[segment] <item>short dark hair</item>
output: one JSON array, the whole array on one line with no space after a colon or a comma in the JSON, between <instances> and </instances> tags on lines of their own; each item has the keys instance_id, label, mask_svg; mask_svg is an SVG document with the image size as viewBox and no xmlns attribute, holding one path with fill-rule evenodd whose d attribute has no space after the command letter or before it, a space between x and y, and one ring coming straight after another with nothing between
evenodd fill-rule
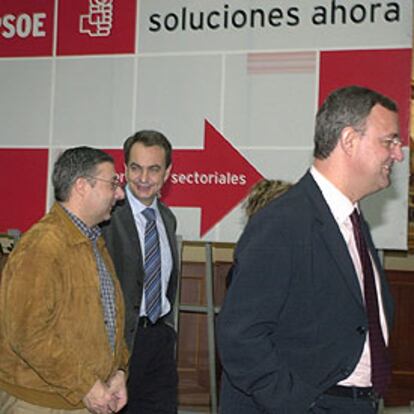
<instances>
[{"instance_id":1,"label":"short dark hair","mask_svg":"<svg viewBox=\"0 0 414 414\"><path fill-rule=\"evenodd\" d=\"M123 147L125 164L128 165L131 149L134 144L140 143L147 147L158 146L164 149L165 155L166 167L169 167L172 161L172 148L171 144L167 138L160 132L153 130L142 130L137 132L125 140Z\"/></svg>"},{"instance_id":2,"label":"short dark hair","mask_svg":"<svg viewBox=\"0 0 414 414\"><path fill-rule=\"evenodd\" d=\"M316 115L316 120L314 140L314 157L318 159L326 159L337 145L341 132L344 128L350 126L360 130L363 132L365 128L365 122L373 107L378 104L394 112L398 112L398 108L395 102L389 98L375 91L364 87L353 85L338 89L331 93L326 99Z\"/></svg>"},{"instance_id":3,"label":"short dark hair","mask_svg":"<svg viewBox=\"0 0 414 414\"><path fill-rule=\"evenodd\" d=\"M61 154L55 163L52 175L52 181L54 189L55 199L60 202L66 202L69 198L71 189L77 178L89 176L94 174L98 165L105 162L109 162L114 164L113 158L108 154L101 150L85 146L84 146L67 149Z\"/></svg>"}]
</instances>

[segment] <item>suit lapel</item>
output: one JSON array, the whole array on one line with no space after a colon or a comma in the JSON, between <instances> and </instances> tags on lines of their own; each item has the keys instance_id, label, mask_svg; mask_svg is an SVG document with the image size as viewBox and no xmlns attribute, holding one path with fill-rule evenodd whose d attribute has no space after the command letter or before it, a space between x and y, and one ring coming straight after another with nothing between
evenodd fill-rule
<instances>
[{"instance_id":1,"label":"suit lapel","mask_svg":"<svg viewBox=\"0 0 414 414\"><path fill-rule=\"evenodd\" d=\"M125 198L124 204L120 209L119 213L120 219L120 223L122 223L124 227L123 236L126 239L127 243L123 243L125 247L133 249L133 253L127 256L133 258L134 258L135 263L132 264L134 271L139 275L139 279L143 282L144 265L142 256L140 240L138 234L135 221L131 207L127 198ZM124 254L121 251L120 254Z\"/></svg>"},{"instance_id":2,"label":"suit lapel","mask_svg":"<svg viewBox=\"0 0 414 414\"><path fill-rule=\"evenodd\" d=\"M362 294L358 279L349 251L338 225L329 208L318 186L309 173L307 173L302 180L305 190L315 207L315 218L320 234L326 248L336 263L338 268L339 272L345 280L354 298L360 306L364 306Z\"/></svg>"},{"instance_id":3,"label":"suit lapel","mask_svg":"<svg viewBox=\"0 0 414 414\"><path fill-rule=\"evenodd\" d=\"M172 257L172 268L167 290L167 296L170 301L172 307L174 307L174 304L177 286L177 282L179 267L179 258L178 254L175 228L176 224L171 215L171 213L165 205L158 201L158 206L165 228Z\"/></svg>"},{"instance_id":4,"label":"suit lapel","mask_svg":"<svg viewBox=\"0 0 414 414\"><path fill-rule=\"evenodd\" d=\"M176 238L175 240L176 235L175 234L174 224L170 219L169 221L168 216L165 212L165 207L159 200L158 203L158 208L160 212L166 231L167 236L171 251L173 260L173 269L175 269L178 261L178 256Z\"/></svg>"}]
</instances>

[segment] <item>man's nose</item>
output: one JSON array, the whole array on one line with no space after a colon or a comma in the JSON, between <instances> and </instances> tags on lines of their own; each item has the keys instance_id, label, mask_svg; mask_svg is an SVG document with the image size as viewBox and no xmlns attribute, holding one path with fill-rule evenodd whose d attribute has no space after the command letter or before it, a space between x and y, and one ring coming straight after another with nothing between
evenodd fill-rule
<instances>
[{"instance_id":1,"label":"man's nose","mask_svg":"<svg viewBox=\"0 0 414 414\"><path fill-rule=\"evenodd\" d=\"M394 146L394 148L392 150L392 158L397 161L400 162L404 160L404 154L402 150L402 145L401 144Z\"/></svg>"},{"instance_id":2,"label":"man's nose","mask_svg":"<svg viewBox=\"0 0 414 414\"><path fill-rule=\"evenodd\" d=\"M123 200L125 196L125 193L123 188L119 186L118 186L115 191L115 199L118 200Z\"/></svg>"},{"instance_id":3,"label":"man's nose","mask_svg":"<svg viewBox=\"0 0 414 414\"><path fill-rule=\"evenodd\" d=\"M148 172L146 169L144 169L140 172L139 179L140 181L145 183L148 182L149 173Z\"/></svg>"}]
</instances>

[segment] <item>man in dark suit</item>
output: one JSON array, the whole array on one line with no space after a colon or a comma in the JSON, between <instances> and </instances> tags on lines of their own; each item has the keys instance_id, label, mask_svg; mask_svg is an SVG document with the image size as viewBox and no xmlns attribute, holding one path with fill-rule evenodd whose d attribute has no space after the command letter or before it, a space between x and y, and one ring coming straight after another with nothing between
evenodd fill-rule
<instances>
[{"instance_id":1,"label":"man in dark suit","mask_svg":"<svg viewBox=\"0 0 414 414\"><path fill-rule=\"evenodd\" d=\"M172 414L177 412L177 388L178 380L175 353L176 333L173 326L173 307L176 293L178 269L178 256L176 240L176 219L170 209L158 200L159 193L171 170L171 145L165 136L158 131L142 130L128 138L124 144L125 172L127 183L125 200L115 208L111 220L103 228L104 236L123 290L126 308L126 340L131 352L131 357L129 369L127 413L139 414L154 413Z\"/></svg>"},{"instance_id":2,"label":"man in dark suit","mask_svg":"<svg viewBox=\"0 0 414 414\"><path fill-rule=\"evenodd\" d=\"M316 119L314 164L298 183L251 218L236 248L236 264L232 282L219 316L217 337L224 373L222 383L221 414L253 414L257 413L292 414L310 413L353 414L372 414L376 412L379 399L387 387L390 371L387 356L387 346L393 307L387 282L365 221L354 224L349 216L357 217L359 199L389 186L393 162L403 160L396 104L389 99L369 89L353 86L337 90L330 95L319 110Z\"/></svg>"}]
</instances>

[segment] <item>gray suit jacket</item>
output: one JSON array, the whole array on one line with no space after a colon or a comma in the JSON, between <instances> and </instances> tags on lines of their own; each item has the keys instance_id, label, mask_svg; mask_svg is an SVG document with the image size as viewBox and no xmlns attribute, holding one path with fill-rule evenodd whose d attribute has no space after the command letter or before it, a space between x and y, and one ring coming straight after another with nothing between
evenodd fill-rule
<instances>
[{"instance_id":1,"label":"gray suit jacket","mask_svg":"<svg viewBox=\"0 0 414 414\"><path fill-rule=\"evenodd\" d=\"M120 281L124 296L126 313L125 330L126 341L130 350L132 350L138 321L143 291L144 274L143 259L139 238L130 205L126 197L123 201L116 206L110 220L102 225L103 233L109 251L114 263L117 275ZM176 238L176 221L175 217L170 209L162 203L158 201L158 207L164 223L171 250L173 261L173 266L167 291L167 296L173 309L176 294L179 263ZM173 310L167 315L167 319L173 326Z\"/></svg>"},{"instance_id":2,"label":"gray suit jacket","mask_svg":"<svg viewBox=\"0 0 414 414\"><path fill-rule=\"evenodd\" d=\"M322 392L350 375L360 358L367 334L368 324L361 291L351 257L340 230L312 176L308 172L293 188L252 217L239 241L236 249L233 279L218 319L217 339L224 370L221 409L222 414L253 414L257 413L292 414L306 413ZM381 278L383 302L388 325L392 316L392 301L385 277L365 221L363 231Z\"/></svg>"}]
</instances>

